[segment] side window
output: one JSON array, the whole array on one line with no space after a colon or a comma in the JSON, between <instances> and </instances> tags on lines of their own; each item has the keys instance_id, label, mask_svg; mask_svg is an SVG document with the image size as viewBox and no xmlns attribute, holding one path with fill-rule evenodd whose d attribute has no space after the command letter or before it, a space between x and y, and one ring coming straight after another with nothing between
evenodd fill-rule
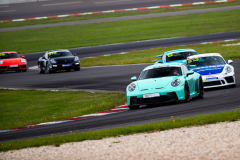
<instances>
[{"instance_id":1,"label":"side window","mask_svg":"<svg viewBox=\"0 0 240 160\"><path fill-rule=\"evenodd\" d=\"M185 76L187 74L188 68L184 65L182 65L183 73Z\"/></svg>"}]
</instances>

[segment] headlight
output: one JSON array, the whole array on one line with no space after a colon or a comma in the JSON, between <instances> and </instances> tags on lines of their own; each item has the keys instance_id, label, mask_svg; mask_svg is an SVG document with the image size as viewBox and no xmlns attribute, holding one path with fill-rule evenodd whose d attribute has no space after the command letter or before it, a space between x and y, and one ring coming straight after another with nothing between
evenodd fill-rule
<instances>
[{"instance_id":1,"label":"headlight","mask_svg":"<svg viewBox=\"0 0 240 160\"><path fill-rule=\"evenodd\" d=\"M49 60L52 62L50 63L55 63L57 62L53 59Z\"/></svg>"},{"instance_id":2,"label":"headlight","mask_svg":"<svg viewBox=\"0 0 240 160\"><path fill-rule=\"evenodd\" d=\"M0 64L3 64L3 61L0 61Z\"/></svg>"},{"instance_id":3,"label":"headlight","mask_svg":"<svg viewBox=\"0 0 240 160\"><path fill-rule=\"evenodd\" d=\"M80 59L76 56L75 55L74 61L78 61Z\"/></svg>"},{"instance_id":4,"label":"headlight","mask_svg":"<svg viewBox=\"0 0 240 160\"><path fill-rule=\"evenodd\" d=\"M225 69L227 73L228 73L232 72L232 68L229 66L228 65Z\"/></svg>"},{"instance_id":5,"label":"headlight","mask_svg":"<svg viewBox=\"0 0 240 160\"><path fill-rule=\"evenodd\" d=\"M135 90L136 86L134 83L132 83L128 86L128 90L131 92Z\"/></svg>"},{"instance_id":6,"label":"headlight","mask_svg":"<svg viewBox=\"0 0 240 160\"><path fill-rule=\"evenodd\" d=\"M171 84L172 84L173 87L175 87L179 85L180 83L180 79L174 79Z\"/></svg>"},{"instance_id":7,"label":"headlight","mask_svg":"<svg viewBox=\"0 0 240 160\"><path fill-rule=\"evenodd\" d=\"M23 63L26 63L26 60L25 59L21 59L22 64Z\"/></svg>"}]
</instances>

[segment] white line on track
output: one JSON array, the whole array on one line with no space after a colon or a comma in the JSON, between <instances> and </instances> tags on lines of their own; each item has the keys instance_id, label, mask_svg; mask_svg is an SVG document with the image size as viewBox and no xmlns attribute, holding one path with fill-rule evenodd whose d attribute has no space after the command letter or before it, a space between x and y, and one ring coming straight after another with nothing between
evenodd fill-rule
<instances>
[{"instance_id":1,"label":"white line on track","mask_svg":"<svg viewBox=\"0 0 240 160\"><path fill-rule=\"evenodd\" d=\"M6 7L10 7L7 5L3 5L5 6L0 6L0 8Z\"/></svg>"},{"instance_id":2,"label":"white line on track","mask_svg":"<svg viewBox=\"0 0 240 160\"><path fill-rule=\"evenodd\" d=\"M48 6L62 5L74 4L77 3L82 3L82 1L76 1L78 2L74 2L60 3L50 4L46 4L42 5L43 7Z\"/></svg>"},{"instance_id":3,"label":"white line on track","mask_svg":"<svg viewBox=\"0 0 240 160\"><path fill-rule=\"evenodd\" d=\"M0 11L1 12L15 12L15 10L7 10L5 11Z\"/></svg>"},{"instance_id":4,"label":"white line on track","mask_svg":"<svg viewBox=\"0 0 240 160\"><path fill-rule=\"evenodd\" d=\"M117 3L118 2L119 3L120 2L133 1L135 0L119 0L117 1L108 1L100 2L96 2L93 4L97 4L110 3Z\"/></svg>"}]
</instances>

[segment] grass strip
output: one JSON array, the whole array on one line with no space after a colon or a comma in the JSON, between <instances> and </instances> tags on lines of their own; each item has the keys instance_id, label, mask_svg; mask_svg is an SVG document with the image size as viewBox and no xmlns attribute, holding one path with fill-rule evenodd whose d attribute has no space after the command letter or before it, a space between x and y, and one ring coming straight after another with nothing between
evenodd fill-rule
<instances>
[{"instance_id":1,"label":"grass strip","mask_svg":"<svg viewBox=\"0 0 240 160\"><path fill-rule=\"evenodd\" d=\"M120 12L122 11L111 13L104 13L88 15L83 15L64 17L54 18L42 19L34 20L20 21L8 22L0 23L0 28L13 27L31 25L43 24L54 23L83 20L95 19L108 18L115 17L130 16L137 15L150 14L159 13L172 12L188 10L200 9L213 8L220 7L233 6L240 5L240 0L239 0L234 1L221 3L211 3L196 5L187 5L179 7L167 7L156 9L149 9L132 11L128 11ZM29 17L32 18L34 17Z\"/></svg>"},{"instance_id":2,"label":"grass strip","mask_svg":"<svg viewBox=\"0 0 240 160\"><path fill-rule=\"evenodd\" d=\"M222 42L217 43L205 44L192 45L180 46L164 47L154 48L146 50L140 51L132 51L125 54L119 54L108 56L100 56L91 58L83 59L81 61L81 66L87 67L91 66L95 66L116 65L132 64L147 63L152 63L156 62L159 58L156 58L156 55L158 55L162 54L167 51L171 50L180 49L184 49L188 48L195 49L199 54L206 53L220 53L224 58L225 59L239 59L240 57L240 49L239 51L240 44L236 45L228 46L224 46L227 44L235 44L240 43L240 40L236 41Z\"/></svg>"},{"instance_id":3,"label":"grass strip","mask_svg":"<svg viewBox=\"0 0 240 160\"><path fill-rule=\"evenodd\" d=\"M121 93L114 92L110 93L105 93L93 92L95 93L80 91L59 91L55 92L51 91L24 90L10 90L0 89L0 130L9 129L17 127L21 127L29 125L33 125L45 122L48 122L65 119L103 111L111 109L123 104L126 103L126 95Z\"/></svg>"},{"instance_id":4,"label":"grass strip","mask_svg":"<svg viewBox=\"0 0 240 160\"><path fill-rule=\"evenodd\" d=\"M162 131L176 128L185 127L204 125L227 121L236 121L240 119L240 110L235 110L237 111L233 111L213 114L205 115L201 115L179 119L180 118L173 118L173 116L171 120L166 120L159 122L152 123L135 126L117 128L97 131L91 132L75 133L67 135L57 136L46 137L26 140L19 140L2 143L0 143L0 151L16 150L24 148L44 146L47 145L52 145L57 147L64 143L75 142L79 142L87 140L99 140L104 138L113 137L124 135L128 135L138 133L144 133L158 131ZM72 131L69 132L72 133Z\"/></svg>"},{"instance_id":5,"label":"grass strip","mask_svg":"<svg viewBox=\"0 0 240 160\"><path fill-rule=\"evenodd\" d=\"M22 54L30 53L55 49L83 47L117 43L137 41L163 38L188 36L222 32L235 31L240 29L240 14L239 10L232 10L230 11L226 11L206 13L187 15L141 19L135 20L128 20L112 22L106 22L91 24L45 28L28 30L5 32L0 32L0 51L7 51L14 50L19 52Z\"/></svg>"}]
</instances>

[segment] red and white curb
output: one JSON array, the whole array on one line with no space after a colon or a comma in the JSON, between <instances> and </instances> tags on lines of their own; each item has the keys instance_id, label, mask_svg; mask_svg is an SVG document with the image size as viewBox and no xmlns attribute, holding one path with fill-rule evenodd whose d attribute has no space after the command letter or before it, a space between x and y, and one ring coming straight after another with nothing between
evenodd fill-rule
<instances>
[{"instance_id":1,"label":"red and white curb","mask_svg":"<svg viewBox=\"0 0 240 160\"><path fill-rule=\"evenodd\" d=\"M124 104L124 105L119 106L113 109L97 113L86 115L81 116L77 117L70 118L57 121L41 123L39 124L26 126L24 127L20 127L14 128L7 130L0 130L0 133L4 132L15 131L20 129L24 129L36 127L48 125L63 123L72 121L77 120L89 118L102 116L112 114L121 112L129 110L128 106L126 105L128 104Z\"/></svg>"},{"instance_id":2,"label":"red and white curb","mask_svg":"<svg viewBox=\"0 0 240 160\"><path fill-rule=\"evenodd\" d=\"M205 42L193 44L188 44L191 45L206 44L216 43L225 42L229 42L233 41L240 40L240 38L238 39L232 39L220 41ZM119 52L121 53L116 53L112 54L100 55L103 56L108 56L120 54L125 54L130 52ZM38 69L38 66L31 66L33 67L29 67L29 69ZM82 59L95 58L95 57L87 57L83 58L79 58L82 60ZM187 46L185 45L178 45L181 46ZM97 57L101 57L99 56L95 56ZM99 65L98 67L100 67Z\"/></svg>"},{"instance_id":3,"label":"red and white curb","mask_svg":"<svg viewBox=\"0 0 240 160\"><path fill-rule=\"evenodd\" d=\"M34 18L19 19L7 20L1 21L1 23L6 22L25 21L30 20L46 19L51 18L67 17L71 16L86 15L96 14L105 13L119 12L126 11L144 10L150 9L154 9L170 7L178 7L182 6L199 5L206 4L217 3L221 3L226 2L235 1L237 0L217 0L215 1L198 2L193 3L177 4L170 5L158 6L145 7L137 8L126 9L114 10L103 11L93 12L80 13L72 14L61 15L53 16L36 17Z\"/></svg>"}]
</instances>

